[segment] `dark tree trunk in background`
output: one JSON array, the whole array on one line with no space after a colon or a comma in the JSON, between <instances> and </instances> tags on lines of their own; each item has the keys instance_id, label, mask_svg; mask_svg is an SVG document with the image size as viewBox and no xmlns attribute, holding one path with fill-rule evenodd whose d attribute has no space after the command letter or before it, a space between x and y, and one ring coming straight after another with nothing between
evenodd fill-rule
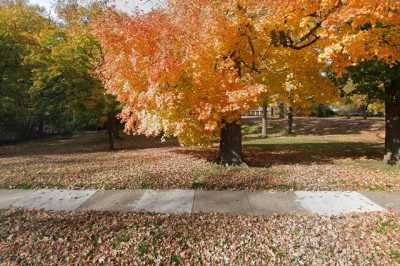
<instances>
[{"instance_id":1,"label":"dark tree trunk in background","mask_svg":"<svg viewBox=\"0 0 400 266\"><path fill-rule=\"evenodd\" d=\"M224 127L221 130L220 142L218 163L224 165L241 165L243 162L242 145L242 141L241 126L239 121L231 123L226 123Z\"/></svg>"},{"instance_id":2,"label":"dark tree trunk in background","mask_svg":"<svg viewBox=\"0 0 400 266\"><path fill-rule=\"evenodd\" d=\"M279 107L278 105L279 111L279 117L280 119L284 119L285 115L284 105L283 103L279 103Z\"/></svg>"},{"instance_id":3,"label":"dark tree trunk in background","mask_svg":"<svg viewBox=\"0 0 400 266\"><path fill-rule=\"evenodd\" d=\"M368 108L369 104L365 104L367 105L363 106L363 119L366 120L368 119Z\"/></svg>"},{"instance_id":4,"label":"dark tree trunk in background","mask_svg":"<svg viewBox=\"0 0 400 266\"><path fill-rule=\"evenodd\" d=\"M288 109L288 134L293 134L293 109L294 108L290 107Z\"/></svg>"},{"instance_id":5,"label":"dark tree trunk in background","mask_svg":"<svg viewBox=\"0 0 400 266\"><path fill-rule=\"evenodd\" d=\"M39 137L43 137L45 135L44 132L44 123L42 119L41 119L38 126L38 135Z\"/></svg>"},{"instance_id":6,"label":"dark tree trunk in background","mask_svg":"<svg viewBox=\"0 0 400 266\"><path fill-rule=\"evenodd\" d=\"M385 146L385 157L384 159L385 163L392 165L400 165L400 78L399 78L393 82L391 86L387 87L385 93L385 121L386 125Z\"/></svg>"},{"instance_id":7,"label":"dark tree trunk in background","mask_svg":"<svg viewBox=\"0 0 400 266\"><path fill-rule=\"evenodd\" d=\"M267 138L268 134L267 135L268 121L268 110L267 106L263 106L262 109L262 133L261 131L262 138Z\"/></svg>"},{"instance_id":8,"label":"dark tree trunk in background","mask_svg":"<svg viewBox=\"0 0 400 266\"><path fill-rule=\"evenodd\" d=\"M274 108L272 107L270 108L271 112L271 116L269 117L273 118L274 116Z\"/></svg>"},{"instance_id":9,"label":"dark tree trunk in background","mask_svg":"<svg viewBox=\"0 0 400 266\"><path fill-rule=\"evenodd\" d=\"M108 113L107 124L107 131L108 135L109 147L110 150L114 150L114 125L113 125L115 120L114 119L114 114L112 113Z\"/></svg>"},{"instance_id":10,"label":"dark tree trunk in background","mask_svg":"<svg viewBox=\"0 0 400 266\"><path fill-rule=\"evenodd\" d=\"M118 127L116 126L114 129L114 134L113 134L116 139L121 140L122 139L120 135Z\"/></svg>"},{"instance_id":11,"label":"dark tree trunk in background","mask_svg":"<svg viewBox=\"0 0 400 266\"><path fill-rule=\"evenodd\" d=\"M112 129L114 138L119 140L122 139L119 133L118 122L119 122L117 118L115 113L113 113L112 116Z\"/></svg>"},{"instance_id":12,"label":"dark tree trunk in background","mask_svg":"<svg viewBox=\"0 0 400 266\"><path fill-rule=\"evenodd\" d=\"M29 124L29 125L27 129L24 129L24 133L22 133L24 137L22 138L25 139L30 139L34 137L35 137L35 127L33 123Z\"/></svg>"}]
</instances>

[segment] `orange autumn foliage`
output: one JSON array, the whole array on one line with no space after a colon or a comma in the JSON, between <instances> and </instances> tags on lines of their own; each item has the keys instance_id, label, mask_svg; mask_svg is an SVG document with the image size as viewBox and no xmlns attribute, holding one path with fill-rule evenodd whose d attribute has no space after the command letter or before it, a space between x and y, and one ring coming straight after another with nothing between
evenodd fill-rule
<instances>
[{"instance_id":1,"label":"orange autumn foliage","mask_svg":"<svg viewBox=\"0 0 400 266\"><path fill-rule=\"evenodd\" d=\"M160 134L177 136L182 144L207 144L213 137L219 137L220 128L227 122L237 121L242 114L257 106L266 94L278 98L286 97L288 76L291 84L295 84L298 106L306 105L304 99L311 98L318 102L326 102L336 97L336 91L321 72L328 64L342 69L365 58L376 56L389 62L398 57L398 28L377 28L371 33L361 33L356 29L366 21L377 22L384 15L383 25L398 25L398 1L376 1L336 0L260 0L169 0L165 8L143 14L138 12L128 15L111 10L93 23L94 32L103 47L104 63L99 70L102 74L104 84L109 93L116 95L125 106L121 114L128 132L150 135ZM363 42L374 42L379 50L361 48ZM385 37L390 32L389 45L377 39ZM394 12L390 7L392 3L395 7ZM347 48L339 51L338 46Z\"/></svg>"},{"instance_id":2,"label":"orange autumn foliage","mask_svg":"<svg viewBox=\"0 0 400 266\"><path fill-rule=\"evenodd\" d=\"M172 13L180 12L178 7L168 12L153 12L145 15L127 16L109 12L105 21L99 22L96 33L105 50L105 64L101 70L111 77L103 82L109 92L116 95L125 105L121 115L126 123L126 129L131 132L152 135L162 133L177 136L182 143L189 144L208 143L221 126L221 118L230 121L239 119L240 115L256 105L263 86L255 82L252 76L237 71L234 58L222 58L229 49L227 39L233 42L240 38L234 30L235 21L225 24L233 29L225 34L221 31L219 18L206 15L199 9L193 9L191 14L178 15Z\"/></svg>"},{"instance_id":3,"label":"orange autumn foliage","mask_svg":"<svg viewBox=\"0 0 400 266\"><path fill-rule=\"evenodd\" d=\"M324 23L324 31L323 36L326 40L327 45L324 51L320 56L321 59L331 64L334 71L340 74L346 67L354 65L364 61L373 60L380 60L390 65L394 65L400 62L400 0L366 0L362 1L348 0L338 11L330 16Z\"/></svg>"}]
</instances>

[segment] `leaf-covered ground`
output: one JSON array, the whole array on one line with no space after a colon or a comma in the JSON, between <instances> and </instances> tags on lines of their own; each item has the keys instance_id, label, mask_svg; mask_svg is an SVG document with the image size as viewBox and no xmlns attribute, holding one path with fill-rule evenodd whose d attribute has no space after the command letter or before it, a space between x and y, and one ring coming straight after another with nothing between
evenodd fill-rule
<instances>
[{"instance_id":1,"label":"leaf-covered ground","mask_svg":"<svg viewBox=\"0 0 400 266\"><path fill-rule=\"evenodd\" d=\"M400 215L393 213L344 216L339 217L299 216L279 216L263 217L195 214L197 215L161 215L83 212L79 213L55 213L39 211L8 210L0 212L0 264L36 265L41 264L60 265L71 264L80 265L99 264L104 263L108 265L148 264L225 264L248 265L252 264L287 265L400 265Z\"/></svg>"},{"instance_id":2,"label":"leaf-covered ground","mask_svg":"<svg viewBox=\"0 0 400 266\"><path fill-rule=\"evenodd\" d=\"M371 190L400 191L400 167L385 166L381 161L383 154L383 120L378 119L364 120L296 118L296 136L286 136L284 132L285 120L272 120L269 130L271 136L267 139L261 139L258 134L260 130L260 123L248 121L244 126L244 150L249 167L224 168L213 163L217 152L216 148L203 149L179 147L174 141L161 143L159 139L150 139L124 136L123 140L117 141L117 151L111 152L107 150L107 139L105 133L87 133L68 138L56 138L0 147L0 187L37 188L51 187L70 188L136 189L141 188L166 189L176 188L254 190L272 189L277 190Z\"/></svg>"}]
</instances>

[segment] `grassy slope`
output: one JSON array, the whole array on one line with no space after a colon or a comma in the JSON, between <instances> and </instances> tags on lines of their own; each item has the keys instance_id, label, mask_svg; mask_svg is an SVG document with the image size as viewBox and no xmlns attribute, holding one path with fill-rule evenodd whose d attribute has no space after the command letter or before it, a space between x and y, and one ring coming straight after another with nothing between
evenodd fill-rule
<instances>
[{"instance_id":1,"label":"grassy slope","mask_svg":"<svg viewBox=\"0 0 400 266\"><path fill-rule=\"evenodd\" d=\"M259 138L260 126L256 121L245 121L243 128L244 136L244 149L249 168L243 167L224 168L212 163L216 155L216 149L181 148L173 141L161 143L159 139L147 139L143 137L131 137L125 136L123 140L117 142L118 151L112 152L107 151L106 137L104 133L88 133L66 139L56 138L0 147L0 186L29 188L50 187L87 188L188 188L211 189L246 189L253 190L266 189L285 190L292 189L315 190L393 190L400 191L400 167L387 167L380 161L383 154L383 120L311 119L297 118L295 128L296 136L285 136L284 129L286 124L284 120L273 120L270 124L270 137L266 139Z\"/></svg>"}]
</instances>

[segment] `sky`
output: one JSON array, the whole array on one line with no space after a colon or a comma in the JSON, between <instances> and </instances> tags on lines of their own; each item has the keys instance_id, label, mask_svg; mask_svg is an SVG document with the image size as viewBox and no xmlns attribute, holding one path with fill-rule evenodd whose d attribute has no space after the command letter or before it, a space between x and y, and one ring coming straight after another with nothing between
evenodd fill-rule
<instances>
[{"instance_id":1,"label":"sky","mask_svg":"<svg viewBox=\"0 0 400 266\"><path fill-rule=\"evenodd\" d=\"M148 0L149 1L141 0L115 0L110 2L116 6L116 8L122 11L127 12L132 11L137 6L139 6L141 10L148 11L152 9L152 8L161 5L159 4L163 2L163 0L152 0L154 1ZM35 4L43 7L50 13L48 14L54 15L54 2L51 0L29 0L30 4Z\"/></svg>"},{"instance_id":2,"label":"sky","mask_svg":"<svg viewBox=\"0 0 400 266\"><path fill-rule=\"evenodd\" d=\"M29 2L32 4L36 4L45 8L47 9L45 10L50 10L52 8L52 4L50 0L30 0Z\"/></svg>"}]
</instances>

